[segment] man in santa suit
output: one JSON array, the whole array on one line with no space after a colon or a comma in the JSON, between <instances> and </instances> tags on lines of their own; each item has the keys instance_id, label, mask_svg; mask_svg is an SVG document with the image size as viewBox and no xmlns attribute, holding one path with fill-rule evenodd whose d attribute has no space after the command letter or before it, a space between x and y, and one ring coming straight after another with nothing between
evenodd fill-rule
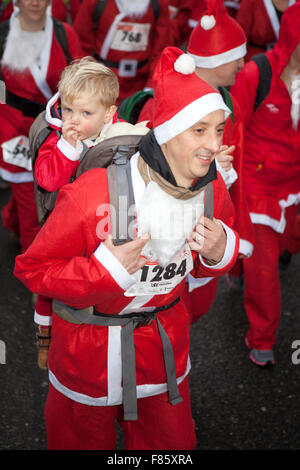
<instances>
[{"instance_id":1,"label":"man in santa suit","mask_svg":"<svg viewBox=\"0 0 300 470\"><path fill-rule=\"evenodd\" d=\"M87 0L82 3L73 25L79 36L85 55L93 55L116 73L119 79L120 89L119 102L137 91L141 90L145 87L152 87L150 79L153 73L155 65L163 48L174 43L168 8L168 0ZM94 24L95 13L100 5L103 9L100 19Z\"/></svg>"},{"instance_id":2,"label":"man in santa suit","mask_svg":"<svg viewBox=\"0 0 300 470\"><path fill-rule=\"evenodd\" d=\"M247 54L245 58L246 63L253 56L271 49L277 41L280 27L281 18L284 10L299 0L242 0L240 3L239 9L235 18L244 30L247 37Z\"/></svg>"},{"instance_id":3,"label":"man in santa suit","mask_svg":"<svg viewBox=\"0 0 300 470\"><path fill-rule=\"evenodd\" d=\"M231 93L239 102L245 126L244 165L244 187L251 218L255 231L255 245L252 257L243 261L245 282L244 303L249 322L249 329L246 336L246 342L250 349L250 359L257 364L262 366L275 363L273 348L276 343L276 333L280 321L281 305L280 282L278 266L279 255L286 244L286 240L293 241L293 250L297 251L296 241L298 237L298 251L300 247L300 235L293 234L293 230L300 230L296 220L300 199L300 116L299 94L300 72L300 3L298 2L286 9L282 17L278 41L272 50L265 53L271 68L271 83L269 92L259 107L255 110L255 105L259 80L259 71L255 62L250 60L238 75L235 84L231 89Z\"/></svg>"},{"instance_id":4,"label":"man in santa suit","mask_svg":"<svg viewBox=\"0 0 300 470\"><path fill-rule=\"evenodd\" d=\"M138 152L129 161L136 215L135 224L127 230L133 239L123 244L114 244L110 234L113 227L114 211L109 205L107 170L101 168L88 171L61 189L54 210L29 249L16 259L15 274L30 289L54 298L52 339L49 354L49 371L50 387L45 410L48 444L50 449L113 449L116 441L114 422L117 418L123 430L126 449L195 449L196 441L189 399L188 376L190 368L189 353L189 317L180 298L188 271L195 276L219 276L231 268L237 257L239 241L236 232L231 227L234 220L234 209L222 178L216 171L214 155L220 146L227 108L218 92L196 76L194 60L175 47L165 48L154 74L155 96L154 128L141 139ZM203 216L209 198L209 187L213 192L214 219ZM94 305L94 315L86 313L84 309ZM174 96L173 89L181 89L180 96Z\"/></svg>"},{"instance_id":5,"label":"man in santa suit","mask_svg":"<svg viewBox=\"0 0 300 470\"><path fill-rule=\"evenodd\" d=\"M194 58L196 65L196 74L212 86L228 94L224 88L234 85L236 74L243 68L246 51L246 38L242 29L234 19L227 13L222 0L206 0L204 10L189 39L186 52ZM248 210L243 188L243 125L240 108L237 101L231 96L233 111L233 120L228 117L224 131L222 151L216 155L216 162L218 170L222 175L230 192L237 216L235 225L240 237L239 258L251 256L253 249L254 233ZM189 275L185 299L191 315L191 321L194 322L209 310L216 295L218 283L217 278L194 279ZM238 262L234 269L240 271L240 262Z\"/></svg>"}]
</instances>

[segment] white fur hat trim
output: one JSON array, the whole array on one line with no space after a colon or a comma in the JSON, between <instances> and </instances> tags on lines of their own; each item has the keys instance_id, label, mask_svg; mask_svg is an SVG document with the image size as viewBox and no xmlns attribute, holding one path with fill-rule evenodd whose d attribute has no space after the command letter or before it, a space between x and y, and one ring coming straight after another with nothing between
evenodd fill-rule
<instances>
[{"instance_id":1,"label":"white fur hat trim","mask_svg":"<svg viewBox=\"0 0 300 470\"><path fill-rule=\"evenodd\" d=\"M201 26L204 30L209 30L213 28L215 26L216 22L215 17L212 15L205 15L201 18L200 22Z\"/></svg>"},{"instance_id":2,"label":"white fur hat trim","mask_svg":"<svg viewBox=\"0 0 300 470\"><path fill-rule=\"evenodd\" d=\"M189 55L184 53L179 56L176 60L174 64L174 70L185 75L192 74L195 70L195 62L193 58Z\"/></svg>"}]
</instances>

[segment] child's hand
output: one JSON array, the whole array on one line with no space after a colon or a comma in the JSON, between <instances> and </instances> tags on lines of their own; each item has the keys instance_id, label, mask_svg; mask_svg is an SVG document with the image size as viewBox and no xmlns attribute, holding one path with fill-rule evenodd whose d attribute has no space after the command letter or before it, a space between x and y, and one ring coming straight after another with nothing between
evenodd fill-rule
<instances>
[{"instance_id":1,"label":"child's hand","mask_svg":"<svg viewBox=\"0 0 300 470\"><path fill-rule=\"evenodd\" d=\"M68 120L63 122L62 127L62 135L65 140L71 145L75 148L76 148L77 141L79 136L79 132L78 132L76 123L72 120Z\"/></svg>"},{"instance_id":2,"label":"child's hand","mask_svg":"<svg viewBox=\"0 0 300 470\"><path fill-rule=\"evenodd\" d=\"M226 145L222 145L218 153L216 153L215 157L218 162L222 168L226 171L229 171L232 167L233 156L230 154L235 150L235 146L233 145L229 147Z\"/></svg>"}]
</instances>

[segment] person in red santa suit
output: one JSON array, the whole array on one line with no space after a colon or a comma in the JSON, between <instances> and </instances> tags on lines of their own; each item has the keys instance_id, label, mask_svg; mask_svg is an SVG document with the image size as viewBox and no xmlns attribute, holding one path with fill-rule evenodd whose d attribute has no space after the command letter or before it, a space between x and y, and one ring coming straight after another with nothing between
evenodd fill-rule
<instances>
[{"instance_id":1,"label":"person in red santa suit","mask_svg":"<svg viewBox=\"0 0 300 470\"><path fill-rule=\"evenodd\" d=\"M287 7L295 3L296 0L242 0L240 3L239 9L235 18L244 30L247 37L247 54L245 58L246 63L253 56L271 49L278 39L281 19L283 13Z\"/></svg>"},{"instance_id":2,"label":"person in red santa suit","mask_svg":"<svg viewBox=\"0 0 300 470\"><path fill-rule=\"evenodd\" d=\"M49 4L48 0L17 0L16 8L9 21L9 29L4 48L1 64L1 72L6 88L6 104L19 110L31 123L37 115L45 106L48 100L56 90L56 86L61 72L67 64L67 59L53 31L53 19L46 11ZM21 247L24 252L39 229L37 216L34 210L35 204L33 180L28 153L28 140L27 135L19 136L17 129L15 135L8 141L0 136L2 147L5 147L0 168L2 178L9 182L12 190L12 200L2 213L4 225L9 229L14 225L20 225L20 235ZM67 37L70 57L74 58L82 54L76 34L69 25L64 25ZM28 204L27 208L22 204L25 192ZM17 216L9 210L12 207L17 207ZM16 165L16 158L10 157L17 154L19 158Z\"/></svg>"},{"instance_id":3,"label":"person in red santa suit","mask_svg":"<svg viewBox=\"0 0 300 470\"><path fill-rule=\"evenodd\" d=\"M189 25L189 20L191 16L191 4L190 0L169 0L168 5L171 23L173 31L174 41L174 46L180 47L184 50L186 46L186 43L190 34L191 29Z\"/></svg>"},{"instance_id":4,"label":"person in red santa suit","mask_svg":"<svg viewBox=\"0 0 300 470\"><path fill-rule=\"evenodd\" d=\"M47 101L56 90L57 83L61 72L68 62L64 52L54 33L53 20L48 10L49 2L45 0L18 0L15 5L15 10L9 21L9 26L1 62L1 74L6 86L6 110L7 124L1 125L0 138L1 145L0 174L5 181L9 182L12 193L10 201L2 210L2 217L3 223L6 228L19 236L22 252L26 251L40 228L36 208L28 138L29 129L34 119L46 105ZM58 23L65 28L70 60L83 55L76 34L69 25ZM38 301L35 308L47 315L50 311L50 304L45 298L42 304ZM21 115L24 123L21 127L18 123ZM12 130L15 119L15 131Z\"/></svg>"},{"instance_id":5,"label":"person in red santa suit","mask_svg":"<svg viewBox=\"0 0 300 470\"><path fill-rule=\"evenodd\" d=\"M271 78L270 91L260 106L254 111L259 75L258 67L254 61L250 60L238 75L231 92L240 103L245 127L244 162L244 187L251 218L255 229L255 247L251 258L243 260L245 282L244 303L249 322L249 329L246 336L246 342L250 349L250 359L257 364L262 366L275 363L273 348L276 342L276 333L280 322L281 304L280 282L278 264L279 256L293 230L297 227L296 220L300 199L300 124L299 117L300 41L300 2L286 9L282 17L278 41L272 50L265 53L271 67ZM300 248L300 236L298 232L298 251Z\"/></svg>"},{"instance_id":6,"label":"person in red santa suit","mask_svg":"<svg viewBox=\"0 0 300 470\"><path fill-rule=\"evenodd\" d=\"M81 4L81 0L70 0L66 1L62 0L51 0L51 13L53 17L61 21L71 24L75 18ZM14 10L14 0L9 0L2 2L3 8L0 8L1 15L0 17L0 21L4 21L9 19L12 14Z\"/></svg>"},{"instance_id":7,"label":"person in red santa suit","mask_svg":"<svg viewBox=\"0 0 300 470\"><path fill-rule=\"evenodd\" d=\"M82 4L73 25L78 34L85 54L94 56L110 68L117 74L120 85L120 93L118 103L132 94L147 87L152 87L151 80L155 65L163 48L174 44L168 8L168 0L107 0L103 1L93 0L86 0ZM101 9L100 19L95 13Z\"/></svg>"},{"instance_id":8,"label":"person in red santa suit","mask_svg":"<svg viewBox=\"0 0 300 470\"><path fill-rule=\"evenodd\" d=\"M225 8L222 0L206 0L205 8L188 41L187 52L194 58L196 65L196 74L213 87L227 93L224 87L229 87L234 84L236 74L243 68L246 51L246 38L242 29L236 21L230 17ZM224 130L222 150L216 154L216 165L230 192L237 215L235 227L240 236L240 243L239 254L240 258L251 256L253 249L254 233L243 189L243 123L238 102L231 96L233 111L233 123L229 116ZM208 312L215 298L219 281L215 278L207 278L195 279L189 274L184 297L193 323ZM148 100L138 120L152 119L151 113L153 109L153 100ZM240 272L240 260L233 270Z\"/></svg>"},{"instance_id":9,"label":"person in red santa suit","mask_svg":"<svg viewBox=\"0 0 300 470\"><path fill-rule=\"evenodd\" d=\"M221 143L227 108L218 92L196 76L194 60L175 47L168 47L162 54L154 75L156 111L153 128L140 140L139 151L129 161L136 216L135 223L127 229L132 240L115 246L111 234L114 213L109 204L107 170L102 168L88 171L61 189L54 210L28 250L16 258L15 275L30 289L54 298L53 333L49 354L49 391L45 410L48 444L49 449L114 449L116 441L115 417L123 428L125 449L194 449L196 445L194 426L190 408L188 378L190 369L189 350L189 317L180 298L188 271L195 276L219 276L232 267L237 257L239 241L237 233L231 228L234 218L234 210L223 180L216 170L214 156ZM204 207L210 187L213 191L214 219L204 218ZM84 309L94 305L94 315L87 313ZM183 90L180 96L174 96L173 89Z\"/></svg>"}]
</instances>

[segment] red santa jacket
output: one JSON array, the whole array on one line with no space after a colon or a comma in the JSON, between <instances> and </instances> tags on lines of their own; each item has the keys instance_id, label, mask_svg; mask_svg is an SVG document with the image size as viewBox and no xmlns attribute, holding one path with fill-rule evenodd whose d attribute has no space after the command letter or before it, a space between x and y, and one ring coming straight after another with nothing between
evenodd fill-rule
<instances>
[{"instance_id":1,"label":"red santa jacket","mask_svg":"<svg viewBox=\"0 0 300 470\"><path fill-rule=\"evenodd\" d=\"M119 10L115 0L108 0L95 34L93 20L93 14L98 0L86 0L82 4L73 25L80 39L83 50L86 55L94 55L105 63L117 73L120 84L119 102L126 97L142 89L146 86L151 86L151 78L157 61L163 48L173 44L172 34L168 9L168 0L159 0L160 14L156 21L150 1L145 15L136 17L124 16Z\"/></svg>"},{"instance_id":2,"label":"red santa jacket","mask_svg":"<svg viewBox=\"0 0 300 470\"><path fill-rule=\"evenodd\" d=\"M272 78L270 92L258 109L254 112L254 106L259 77L258 69L254 61L249 61L237 76L235 85L231 89L231 93L239 102L245 126L244 161L244 186L252 222L265 224L270 226L278 232L283 233L285 226L284 208L288 206L300 202L300 122L293 126L291 114L292 100L287 87L280 77L283 70L287 64L291 54L300 40L299 16L294 19L299 26L292 25L281 27L280 36L273 50L266 53L272 69Z\"/></svg>"},{"instance_id":3,"label":"red santa jacket","mask_svg":"<svg viewBox=\"0 0 300 470\"><path fill-rule=\"evenodd\" d=\"M16 258L15 275L31 290L79 308L94 305L97 311L107 314L136 312L170 304L180 295L184 286L186 272L182 272L178 283L169 293L157 295L153 294L129 297L124 293L136 283L136 278L128 273L102 242L99 228L108 214L101 215L101 207L109 203L106 169L95 169L85 173L74 182L65 186L60 191L55 209L26 253ZM121 326L111 326L75 325L53 314L52 331L53 335L49 353L49 375L51 383L62 393L74 400L92 405L111 405L122 403L120 340ZM166 380L161 341L156 323L152 321L150 325L134 330L134 338L136 361L136 378L138 398L148 396L166 391ZM207 266L195 251L191 253L194 267L191 273L195 276L220 276L234 265L238 250L238 236L231 228L234 218L234 210L222 178L213 181L215 217L224 221L227 235L227 244L223 259L216 266ZM181 381L189 373L189 318L181 301L173 307L156 315L173 345L177 382ZM130 160L135 201L139 201L144 192L145 184L137 169L137 154Z\"/></svg>"},{"instance_id":4,"label":"red santa jacket","mask_svg":"<svg viewBox=\"0 0 300 470\"><path fill-rule=\"evenodd\" d=\"M13 72L6 66L2 66L1 70L2 76L8 91L22 98L46 105L47 102L51 95L47 99L37 84L31 72L27 69L21 72L14 70ZM52 37L48 61L49 62L44 64L46 72L45 83L49 89L49 93L55 94L57 85L62 70L67 65L67 61L63 51L53 32ZM75 32L69 25L64 24L66 31L70 57L74 59L83 55L80 46L79 41ZM24 168L15 165L9 164L9 168L4 162L1 154L0 166L10 173L9 180L13 182L15 178L20 183L20 175L14 175L17 173L24 173ZM15 137L19 135L16 127L16 133L10 137ZM6 132L4 128L1 132L4 136ZM0 141L4 142L3 137ZM48 56L45 53L45 58Z\"/></svg>"},{"instance_id":5,"label":"red santa jacket","mask_svg":"<svg viewBox=\"0 0 300 470\"><path fill-rule=\"evenodd\" d=\"M236 16L237 21L243 28L247 37L247 53L245 57L245 61L249 61L252 56L265 51L273 47L278 38L280 25L280 21L274 5L271 0L242 0L240 3L239 9ZM293 4L296 0L290 0L289 5Z\"/></svg>"},{"instance_id":6,"label":"red santa jacket","mask_svg":"<svg viewBox=\"0 0 300 470\"><path fill-rule=\"evenodd\" d=\"M71 177L75 176L79 164L83 146L81 142L78 142L77 149L73 147L61 137L58 136L56 131L61 131L62 122L61 119L59 93L56 93L47 104L46 111L46 119L53 130L41 147L34 165L34 174L37 184L42 188L48 191L57 191L64 185L70 182ZM102 132L104 139L106 129L113 123L117 122L118 116L116 112L111 122L105 125Z\"/></svg>"},{"instance_id":7,"label":"red santa jacket","mask_svg":"<svg viewBox=\"0 0 300 470\"><path fill-rule=\"evenodd\" d=\"M191 16L191 0L169 0L169 10L174 39L174 45L179 47L187 41L191 32L191 28L189 25L189 20Z\"/></svg>"}]
</instances>

